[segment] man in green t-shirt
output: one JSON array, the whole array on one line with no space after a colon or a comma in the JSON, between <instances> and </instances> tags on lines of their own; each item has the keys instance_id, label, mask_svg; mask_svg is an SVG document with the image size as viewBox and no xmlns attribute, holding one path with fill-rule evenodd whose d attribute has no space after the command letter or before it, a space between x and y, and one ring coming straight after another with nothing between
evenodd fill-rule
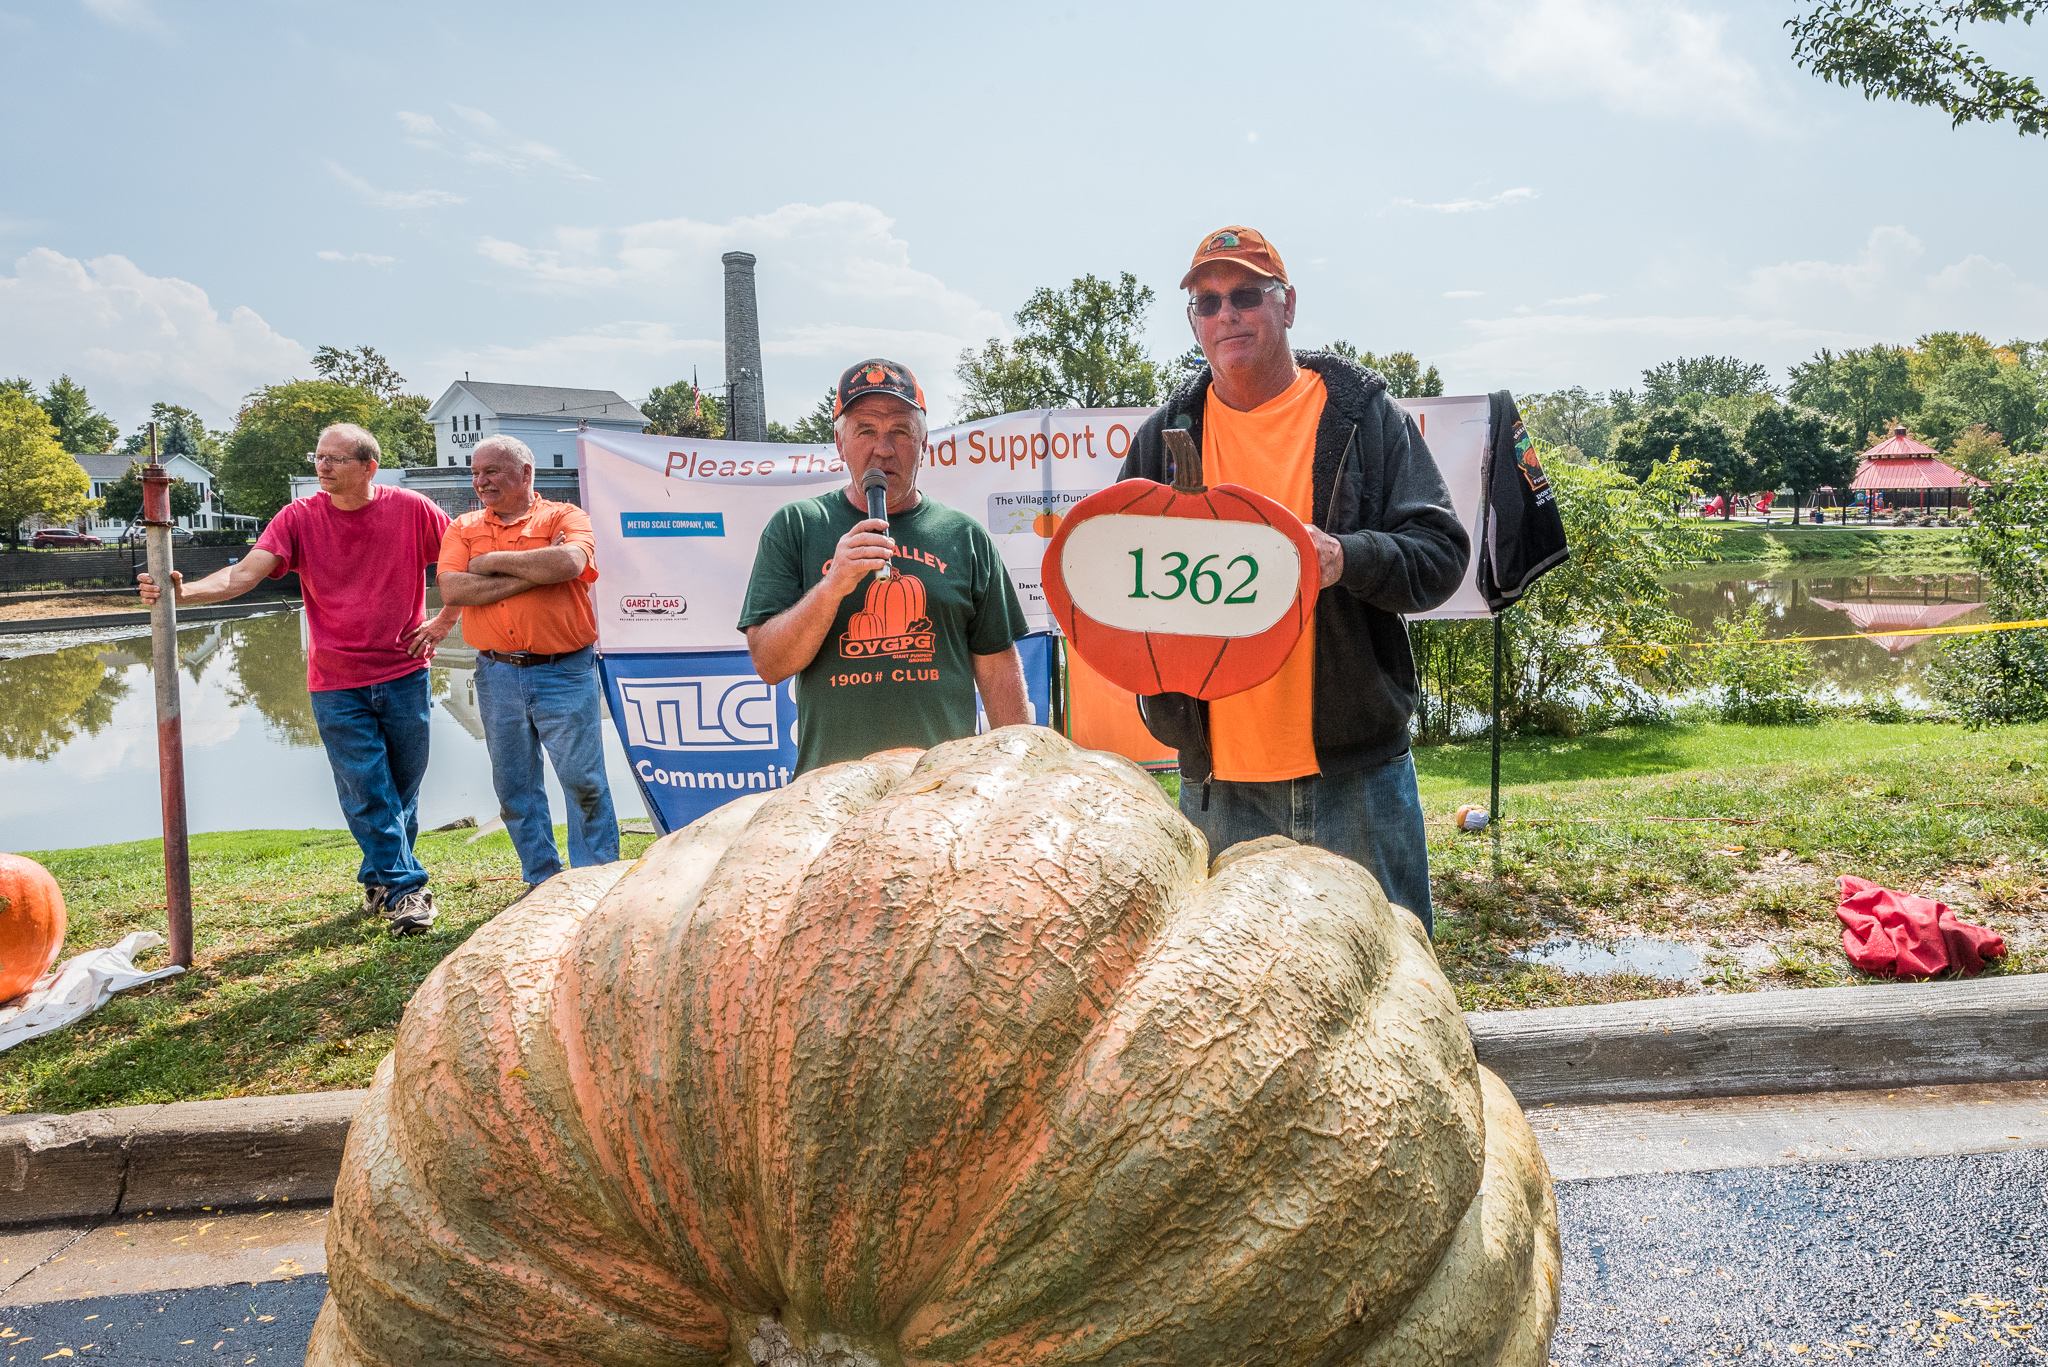
<instances>
[{"instance_id":1,"label":"man in green t-shirt","mask_svg":"<svg viewBox=\"0 0 2048 1367\"><path fill-rule=\"evenodd\" d=\"M762 533L740 621L758 675L771 684L798 675L798 773L894 747L925 748L975 733L977 688L992 728L1032 721L1016 640L1024 634L1023 611L991 535L976 521L919 493L917 483L927 433L925 399L912 373L898 363L877 359L854 365L840 379L834 404L834 440L850 475L846 487L780 508ZM888 519L869 519L861 478L872 469L885 474Z\"/></svg>"}]
</instances>

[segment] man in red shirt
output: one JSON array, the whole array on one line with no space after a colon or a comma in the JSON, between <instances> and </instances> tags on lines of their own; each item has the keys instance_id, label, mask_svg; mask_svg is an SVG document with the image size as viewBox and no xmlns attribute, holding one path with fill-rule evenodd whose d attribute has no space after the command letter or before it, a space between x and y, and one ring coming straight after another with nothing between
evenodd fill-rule
<instances>
[{"instance_id":1,"label":"man in red shirt","mask_svg":"<svg viewBox=\"0 0 2048 1367\"><path fill-rule=\"evenodd\" d=\"M312 457L321 492L288 504L272 519L247 557L188 586L173 572L177 603L204 604L235 598L266 579L299 573L311 646L307 659L308 687L345 819L364 855L358 875L365 888L365 910L384 913L393 935L418 934L430 928L436 915L427 873L413 852L417 834L417 794L428 763L430 723L429 661L461 614L450 606L430 621L424 615L424 567L435 562L449 518L418 492L373 483L382 450L368 430L346 422L323 429ZM162 592L146 573L139 580L143 600L154 603Z\"/></svg>"}]
</instances>

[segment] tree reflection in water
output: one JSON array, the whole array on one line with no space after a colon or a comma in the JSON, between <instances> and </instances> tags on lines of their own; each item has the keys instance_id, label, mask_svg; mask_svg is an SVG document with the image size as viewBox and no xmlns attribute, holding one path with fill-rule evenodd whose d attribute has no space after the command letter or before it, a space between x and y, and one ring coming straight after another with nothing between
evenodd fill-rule
<instances>
[{"instance_id":1,"label":"tree reflection in water","mask_svg":"<svg viewBox=\"0 0 2048 1367\"><path fill-rule=\"evenodd\" d=\"M122 668L101 659L104 646L82 645L50 653L0 661L0 696L7 700L0 712L0 756L15 760L47 761L81 733L92 737L110 722L115 704L130 692Z\"/></svg>"},{"instance_id":2,"label":"tree reflection in water","mask_svg":"<svg viewBox=\"0 0 2048 1367\"><path fill-rule=\"evenodd\" d=\"M314 748L321 744L306 682L306 664L297 613L279 614L243 619L224 624L230 640L234 675L223 691L235 706L253 705L265 721L270 732L286 744Z\"/></svg>"}]
</instances>

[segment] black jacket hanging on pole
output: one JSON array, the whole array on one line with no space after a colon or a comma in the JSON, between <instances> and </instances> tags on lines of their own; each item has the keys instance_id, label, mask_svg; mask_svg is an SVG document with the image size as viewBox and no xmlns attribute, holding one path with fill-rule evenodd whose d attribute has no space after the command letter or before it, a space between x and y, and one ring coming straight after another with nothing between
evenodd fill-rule
<instances>
[{"instance_id":1,"label":"black jacket hanging on pole","mask_svg":"<svg viewBox=\"0 0 2048 1367\"><path fill-rule=\"evenodd\" d=\"M1481 527L1477 584L1491 612L1497 614L1520 597L1537 578L1568 559L1566 535L1554 493L1509 390L1489 394L1489 446L1482 478L1487 504Z\"/></svg>"}]
</instances>

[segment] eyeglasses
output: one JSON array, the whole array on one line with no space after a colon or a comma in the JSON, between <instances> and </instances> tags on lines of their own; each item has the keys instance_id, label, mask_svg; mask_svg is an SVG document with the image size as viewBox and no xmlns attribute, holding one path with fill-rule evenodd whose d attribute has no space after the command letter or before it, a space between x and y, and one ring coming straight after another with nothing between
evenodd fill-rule
<instances>
[{"instance_id":1,"label":"eyeglasses","mask_svg":"<svg viewBox=\"0 0 2048 1367\"><path fill-rule=\"evenodd\" d=\"M341 464L359 461L360 457L350 456L334 456L317 453L308 453L307 458L309 462L317 468L331 468Z\"/></svg>"},{"instance_id":2,"label":"eyeglasses","mask_svg":"<svg viewBox=\"0 0 2048 1367\"><path fill-rule=\"evenodd\" d=\"M1231 307L1242 314L1263 306L1265 294L1288 288L1285 283L1277 280L1267 286L1259 287L1243 287L1229 291L1227 297ZM1192 296L1187 307L1193 316L1205 318L1216 316L1221 310L1225 296L1211 291Z\"/></svg>"}]
</instances>

